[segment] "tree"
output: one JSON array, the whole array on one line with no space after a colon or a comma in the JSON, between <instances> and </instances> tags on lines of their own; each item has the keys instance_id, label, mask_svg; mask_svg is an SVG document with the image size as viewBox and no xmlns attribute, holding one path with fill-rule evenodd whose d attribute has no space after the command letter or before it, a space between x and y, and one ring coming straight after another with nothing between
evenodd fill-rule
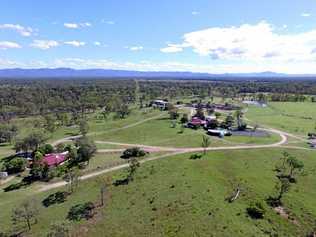
<instances>
[{"instance_id":1,"label":"tree","mask_svg":"<svg viewBox=\"0 0 316 237\"><path fill-rule=\"evenodd\" d=\"M304 168L304 163L296 158L297 157L293 156L286 152L285 151L280 159L279 164L276 165L276 169L274 169L278 172L277 177L284 178L284 177L289 179L291 183L292 182L295 182L296 176L296 175L301 173Z\"/></svg>"},{"instance_id":2,"label":"tree","mask_svg":"<svg viewBox=\"0 0 316 237\"><path fill-rule=\"evenodd\" d=\"M24 152L29 152L27 151L31 148L29 148L29 144L23 139L18 138L15 142L14 146L14 150L17 152L23 151Z\"/></svg>"},{"instance_id":3,"label":"tree","mask_svg":"<svg viewBox=\"0 0 316 237\"><path fill-rule=\"evenodd\" d=\"M93 157L97 150L95 143L91 140L85 137L84 137L77 140L76 145L78 148L77 152L76 163L88 162L89 164L90 159Z\"/></svg>"},{"instance_id":4,"label":"tree","mask_svg":"<svg viewBox=\"0 0 316 237\"><path fill-rule=\"evenodd\" d=\"M177 120L179 116L177 106L176 108L173 104L169 103L168 106L168 111L170 118L170 120Z\"/></svg>"},{"instance_id":5,"label":"tree","mask_svg":"<svg viewBox=\"0 0 316 237\"><path fill-rule=\"evenodd\" d=\"M84 119L82 119L79 124L79 128L80 132L83 136L87 136L85 135L87 134L89 130L89 126L86 120Z\"/></svg>"},{"instance_id":6,"label":"tree","mask_svg":"<svg viewBox=\"0 0 316 237\"><path fill-rule=\"evenodd\" d=\"M39 150L43 155L50 154L54 152L54 147L50 144L45 144L41 146L38 148L38 152Z\"/></svg>"},{"instance_id":7,"label":"tree","mask_svg":"<svg viewBox=\"0 0 316 237\"><path fill-rule=\"evenodd\" d=\"M109 177L106 179L105 179L102 177L96 179L96 182L99 187L100 193L100 200L101 206L104 206L105 199L105 195L107 190L107 187L110 186L111 182L111 178Z\"/></svg>"},{"instance_id":8,"label":"tree","mask_svg":"<svg viewBox=\"0 0 316 237\"><path fill-rule=\"evenodd\" d=\"M42 162L43 158L43 154L41 152L37 151L34 155L34 158L31 170L30 169L30 174L33 180L43 180L47 181L51 178L50 175L50 171L49 166L45 163Z\"/></svg>"},{"instance_id":9,"label":"tree","mask_svg":"<svg viewBox=\"0 0 316 237\"><path fill-rule=\"evenodd\" d=\"M280 204L281 202L281 201L285 193L286 193L290 190L291 184L288 178L279 178L277 183L275 187L278 192L278 197L277 195L276 199Z\"/></svg>"},{"instance_id":10,"label":"tree","mask_svg":"<svg viewBox=\"0 0 316 237\"><path fill-rule=\"evenodd\" d=\"M61 153L65 151L65 145L66 144L61 143L57 144L57 145L55 149L56 149L56 152Z\"/></svg>"},{"instance_id":11,"label":"tree","mask_svg":"<svg viewBox=\"0 0 316 237\"><path fill-rule=\"evenodd\" d=\"M242 122L243 112L241 110L237 110L235 113L236 120L238 129L242 128L243 120Z\"/></svg>"},{"instance_id":12,"label":"tree","mask_svg":"<svg viewBox=\"0 0 316 237\"><path fill-rule=\"evenodd\" d=\"M183 114L180 120L181 124L189 123L187 122L189 121L188 114Z\"/></svg>"},{"instance_id":13,"label":"tree","mask_svg":"<svg viewBox=\"0 0 316 237\"><path fill-rule=\"evenodd\" d=\"M234 117L230 114L228 115L227 116L225 120L225 124L226 128L231 128L233 126L234 122Z\"/></svg>"},{"instance_id":14,"label":"tree","mask_svg":"<svg viewBox=\"0 0 316 237\"><path fill-rule=\"evenodd\" d=\"M57 120L59 120L62 126L66 126L70 125L71 117L70 119L69 113L58 113L56 114Z\"/></svg>"},{"instance_id":15,"label":"tree","mask_svg":"<svg viewBox=\"0 0 316 237\"><path fill-rule=\"evenodd\" d=\"M101 113L101 115L102 115L104 120L106 120L108 116L110 113L110 111L105 108L104 108Z\"/></svg>"},{"instance_id":16,"label":"tree","mask_svg":"<svg viewBox=\"0 0 316 237\"><path fill-rule=\"evenodd\" d=\"M17 152L22 151L26 152L30 150L32 151L36 151L40 145L42 145L47 139L47 138L43 133L39 131L34 131L36 132L33 132L27 136L21 139L18 139L15 144L15 149Z\"/></svg>"},{"instance_id":17,"label":"tree","mask_svg":"<svg viewBox=\"0 0 316 237\"><path fill-rule=\"evenodd\" d=\"M50 230L48 234L47 233L47 237L69 237L70 235L70 224L66 221L59 221L61 222L56 222L51 224L50 226Z\"/></svg>"},{"instance_id":18,"label":"tree","mask_svg":"<svg viewBox=\"0 0 316 237\"><path fill-rule=\"evenodd\" d=\"M136 160L138 159L134 157L130 159L129 162L129 168L128 173L129 171L127 179L128 181L129 182L134 180L134 176L137 170L140 166L140 164L138 160Z\"/></svg>"},{"instance_id":19,"label":"tree","mask_svg":"<svg viewBox=\"0 0 316 237\"><path fill-rule=\"evenodd\" d=\"M8 142L11 143L12 141L16 136L18 132L18 128L14 125L0 124L0 143L4 143Z\"/></svg>"},{"instance_id":20,"label":"tree","mask_svg":"<svg viewBox=\"0 0 316 237\"><path fill-rule=\"evenodd\" d=\"M17 207L13 209L12 217L12 221L14 225L15 225L19 224L23 222L27 224L28 230L31 230L31 225L37 223L37 217L39 213L38 205L37 204L35 200L25 200Z\"/></svg>"},{"instance_id":21,"label":"tree","mask_svg":"<svg viewBox=\"0 0 316 237\"><path fill-rule=\"evenodd\" d=\"M287 163L289 167L289 177L290 181L293 180L295 181L295 175L303 170L304 166L303 162L299 160L295 157L293 156L289 156L288 160L287 158Z\"/></svg>"},{"instance_id":22,"label":"tree","mask_svg":"<svg viewBox=\"0 0 316 237\"><path fill-rule=\"evenodd\" d=\"M203 154L204 152L204 156L206 154L206 150L210 145L211 144L210 137L208 136L203 136L202 140L202 144L201 145L204 149Z\"/></svg>"},{"instance_id":23,"label":"tree","mask_svg":"<svg viewBox=\"0 0 316 237\"><path fill-rule=\"evenodd\" d=\"M258 124L255 124L253 127L252 131L255 132L258 130L259 126Z\"/></svg>"},{"instance_id":24,"label":"tree","mask_svg":"<svg viewBox=\"0 0 316 237\"><path fill-rule=\"evenodd\" d=\"M204 119L205 119L204 109L201 103L200 102L197 106L196 110L196 114L194 116L199 118L203 120Z\"/></svg>"},{"instance_id":25,"label":"tree","mask_svg":"<svg viewBox=\"0 0 316 237\"><path fill-rule=\"evenodd\" d=\"M78 186L80 181L79 178L80 174L78 169L73 168L68 171L64 177L64 179L68 184L69 192L72 193L73 193Z\"/></svg>"},{"instance_id":26,"label":"tree","mask_svg":"<svg viewBox=\"0 0 316 237\"><path fill-rule=\"evenodd\" d=\"M215 112L214 114L217 120L220 118L221 114L220 112Z\"/></svg>"},{"instance_id":27,"label":"tree","mask_svg":"<svg viewBox=\"0 0 316 237\"><path fill-rule=\"evenodd\" d=\"M268 203L273 206L278 206L282 204L282 199L284 195L285 194L290 190L292 183L296 182L295 175L302 171L304 167L304 164L295 157L286 152L284 152L282 157L280 158L280 162L276 166L275 172L276 171L277 172L276 176L278 180L277 181L275 187L277 191L277 195L275 198L271 197L268 199Z\"/></svg>"},{"instance_id":28,"label":"tree","mask_svg":"<svg viewBox=\"0 0 316 237\"><path fill-rule=\"evenodd\" d=\"M50 114L44 116L44 118L45 122L44 120L44 128L48 131L52 133L56 130L57 126L56 125L56 118L52 115L48 115Z\"/></svg>"},{"instance_id":29,"label":"tree","mask_svg":"<svg viewBox=\"0 0 316 237\"><path fill-rule=\"evenodd\" d=\"M14 174L19 173L24 171L26 167L26 159L17 157L5 162L4 162L3 166L4 166L5 171L9 173L10 174Z\"/></svg>"}]
</instances>

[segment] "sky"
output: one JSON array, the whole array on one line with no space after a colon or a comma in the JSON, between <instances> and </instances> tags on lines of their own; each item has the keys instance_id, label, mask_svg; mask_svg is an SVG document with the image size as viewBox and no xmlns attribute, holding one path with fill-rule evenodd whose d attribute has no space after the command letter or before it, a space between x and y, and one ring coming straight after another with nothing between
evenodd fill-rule
<instances>
[{"instance_id":1,"label":"sky","mask_svg":"<svg viewBox=\"0 0 316 237\"><path fill-rule=\"evenodd\" d=\"M243 0L119 0L56 0L52 1L30 0L1 0L0 29L0 68L45 68L68 67L80 69L95 68L152 71L185 71L219 73L238 73L271 71L283 73L302 74L316 73L316 0L267 0L263 1Z\"/></svg>"}]
</instances>

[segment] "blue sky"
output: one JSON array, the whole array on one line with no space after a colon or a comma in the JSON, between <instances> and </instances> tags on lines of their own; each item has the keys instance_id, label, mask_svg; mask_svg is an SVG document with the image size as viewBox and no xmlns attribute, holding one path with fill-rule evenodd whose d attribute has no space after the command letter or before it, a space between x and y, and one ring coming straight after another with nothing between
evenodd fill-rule
<instances>
[{"instance_id":1,"label":"blue sky","mask_svg":"<svg viewBox=\"0 0 316 237\"><path fill-rule=\"evenodd\" d=\"M193 71L219 73L271 71L293 73L316 73L316 2L312 0L266 0L261 2L248 0L194 0L161 0L157 1L139 0L91 0L87 1L63 0L46 1L34 0L2 0L0 20L0 68L22 67L27 68L53 67L94 68L106 68L136 70Z\"/></svg>"}]
</instances>

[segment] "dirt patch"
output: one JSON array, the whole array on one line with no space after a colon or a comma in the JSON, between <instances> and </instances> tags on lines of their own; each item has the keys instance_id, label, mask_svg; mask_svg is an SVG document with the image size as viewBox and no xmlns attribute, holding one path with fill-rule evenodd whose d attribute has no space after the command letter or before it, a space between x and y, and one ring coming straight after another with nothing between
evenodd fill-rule
<instances>
[{"instance_id":1,"label":"dirt patch","mask_svg":"<svg viewBox=\"0 0 316 237\"><path fill-rule=\"evenodd\" d=\"M277 206L279 207L275 207L274 209L278 215L279 214L282 217L288 220L294 224L297 225L299 225L299 222L287 212L285 208L281 206Z\"/></svg>"}]
</instances>

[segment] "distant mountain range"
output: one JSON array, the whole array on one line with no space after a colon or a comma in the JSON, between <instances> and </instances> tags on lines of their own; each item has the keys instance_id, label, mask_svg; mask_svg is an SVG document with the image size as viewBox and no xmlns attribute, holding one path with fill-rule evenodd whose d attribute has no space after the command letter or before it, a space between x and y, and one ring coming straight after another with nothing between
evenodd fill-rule
<instances>
[{"instance_id":1,"label":"distant mountain range","mask_svg":"<svg viewBox=\"0 0 316 237\"><path fill-rule=\"evenodd\" d=\"M265 79L269 78L273 79L284 78L303 78L316 79L316 75L302 75L284 74L271 72L251 73L216 74L203 73L187 72L181 72L137 71L120 70L100 69L85 69L81 70L68 68L58 68L26 69L17 68L13 69L0 69L0 78L44 78L151 78L156 79L160 78L181 79L222 79L226 78L230 79L235 78L261 78Z\"/></svg>"}]
</instances>

